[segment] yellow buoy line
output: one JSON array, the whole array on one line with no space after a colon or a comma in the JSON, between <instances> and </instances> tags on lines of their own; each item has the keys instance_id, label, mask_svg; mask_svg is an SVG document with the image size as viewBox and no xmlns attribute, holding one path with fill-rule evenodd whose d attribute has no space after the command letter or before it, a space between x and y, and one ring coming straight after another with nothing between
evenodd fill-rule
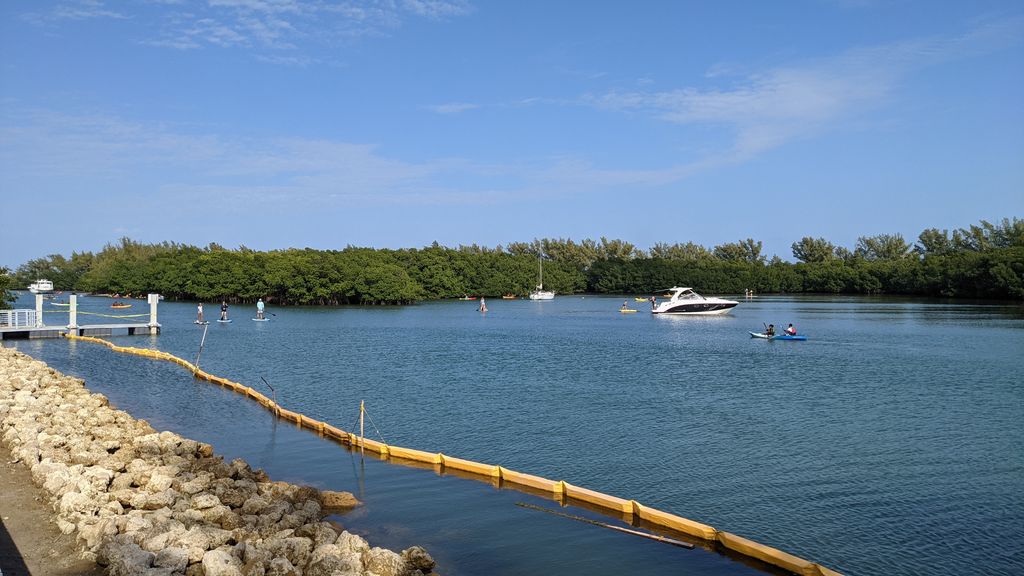
<instances>
[{"instance_id":1,"label":"yellow buoy line","mask_svg":"<svg viewBox=\"0 0 1024 576\"><path fill-rule=\"evenodd\" d=\"M128 315L116 315L101 313L83 311L79 310L76 314L81 315L87 315L114 318L129 318L148 317L149 313L134 314ZM60 313L69 314L70 310L44 310L43 313Z\"/></svg>"},{"instance_id":2,"label":"yellow buoy line","mask_svg":"<svg viewBox=\"0 0 1024 576\"><path fill-rule=\"evenodd\" d=\"M396 459L399 464L427 464L443 472L451 471L489 482L495 485L549 498L563 504L582 504L589 509L633 523L671 530L703 541L710 548L717 547L755 559L802 576L842 576L838 572L774 548L704 524L643 505L634 500L627 500L570 484L511 470L498 465L485 464L446 455L385 444L348 432L322 421L283 408L274 401L252 388L203 371L193 364L171 354L157 350L119 346L99 338L66 334L67 339L103 344L114 351L173 362L187 368L197 378L221 385L256 401L279 417L293 422L299 426L346 445L376 453L383 461Z\"/></svg>"}]
</instances>

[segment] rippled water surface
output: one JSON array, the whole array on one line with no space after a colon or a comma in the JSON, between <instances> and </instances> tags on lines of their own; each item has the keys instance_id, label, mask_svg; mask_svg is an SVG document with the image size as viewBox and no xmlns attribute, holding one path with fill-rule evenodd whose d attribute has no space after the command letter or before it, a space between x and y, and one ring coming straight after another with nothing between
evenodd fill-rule
<instances>
[{"instance_id":1,"label":"rippled water surface","mask_svg":"<svg viewBox=\"0 0 1024 576\"><path fill-rule=\"evenodd\" d=\"M550 302L489 300L489 313L478 314L476 302L436 302L398 308L270 308L271 322L251 322L252 310L232 307L232 324L210 324L201 361L204 370L265 390L261 376L274 387L280 404L353 431L362 398L373 421L367 434L393 444L491 463L625 497L759 541L849 574L1024 574L1024 310L1020 305L946 303L877 298L765 297L742 303L724 318L667 317L617 312L623 298L561 296ZM758 568L711 551L678 549L517 507L516 501L555 507L552 502L473 480L359 458L339 446L275 420L254 402L191 378L177 365L117 354L94 344L56 340L5 342L86 380L89 386L155 426L207 441L228 458L242 457L276 478L357 492L367 505L337 520L380 545L398 549L421 543L436 557L444 574L759 574ZM118 344L158 348L194 361L203 329L193 324L195 304L164 302L159 309L163 333L156 337L113 337ZM808 342L770 342L748 337L766 322L796 324ZM81 309L109 312L109 299L85 298ZM46 322L60 324L60 313L51 313ZM573 514L601 517L572 507ZM24 295L18 307L32 307Z\"/></svg>"}]
</instances>

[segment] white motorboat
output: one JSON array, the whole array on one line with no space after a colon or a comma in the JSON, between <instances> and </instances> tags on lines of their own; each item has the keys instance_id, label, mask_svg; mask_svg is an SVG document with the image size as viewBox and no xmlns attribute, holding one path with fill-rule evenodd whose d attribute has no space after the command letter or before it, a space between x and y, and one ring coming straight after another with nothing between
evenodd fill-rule
<instances>
[{"instance_id":1,"label":"white motorboat","mask_svg":"<svg viewBox=\"0 0 1024 576\"><path fill-rule=\"evenodd\" d=\"M665 291L673 293L667 301L659 302L652 310L653 314L716 315L726 313L739 302L715 297L705 297L698 294L690 287L674 287Z\"/></svg>"},{"instance_id":2,"label":"white motorboat","mask_svg":"<svg viewBox=\"0 0 1024 576\"><path fill-rule=\"evenodd\" d=\"M535 290L529 293L529 300L553 300L555 295L554 291L545 291L543 288L542 276L543 270L543 260L541 256L539 260L540 264L539 273L539 282Z\"/></svg>"},{"instance_id":3,"label":"white motorboat","mask_svg":"<svg viewBox=\"0 0 1024 576\"><path fill-rule=\"evenodd\" d=\"M53 292L54 287L51 281L43 279L39 279L28 286L29 291L34 294L48 294Z\"/></svg>"}]
</instances>

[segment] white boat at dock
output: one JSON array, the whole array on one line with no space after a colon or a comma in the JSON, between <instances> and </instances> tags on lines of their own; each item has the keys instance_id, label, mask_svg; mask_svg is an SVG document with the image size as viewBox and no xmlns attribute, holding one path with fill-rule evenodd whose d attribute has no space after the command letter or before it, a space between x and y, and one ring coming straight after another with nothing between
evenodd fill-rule
<instances>
[{"instance_id":1,"label":"white boat at dock","mask_svg":"<svg viewBox=\"0 0 1024 576\"><path fill-rule=\"evenodd\" d=\"M35 282L31 283L28 287L29 291L34 294L49 294L53 292L54 287L51 281L43 279L39 279Z\"/></svg>"}]
</instances>

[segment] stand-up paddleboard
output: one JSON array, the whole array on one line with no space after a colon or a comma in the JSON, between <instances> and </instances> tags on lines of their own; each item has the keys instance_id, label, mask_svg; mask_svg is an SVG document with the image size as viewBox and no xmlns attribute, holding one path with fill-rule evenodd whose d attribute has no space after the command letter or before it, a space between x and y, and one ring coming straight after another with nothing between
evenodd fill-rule
<instances>
[{"instance_id":1,"label":"stand-up paddleboard","mask_svg":"<svg viewBox=\"0 0 1024 576\"><path fill-rule=\"evenodd\" d=\"M620 313L635 313L638 311L635 309L619 309Z\"/></svg>"},{"instance_id":2,"label":"stand-up paddleboard","mask_svg":"<svg viewBox=\"0 0 1024 576\"><path fill-rule=\"evenodd\" d=\"M194 321L194 324L199 325L207 325L210 323L207 321L201 321L198 320Z\"/></svg>"},{"instance_id":3,"label":"stand-up paddleboard","mask_svg":"<svg viewBox=\"0 0 1024 576\"><path fill-rule=\"evenodd\" d=\"M262 322L270 321L269 320L269 318L252 318L253 321Z\"/></svg>"},{"instance_id":4,"label":"stand-up paddleboard","mask_svg":"<svg viewBox=\"0 0 1024 576\"><path fill-rule=\"evenodd\" d=\"M220 323L230 323L233 321L229 319L218 319L217 322Z\"/></svg>"}]
</instances>

